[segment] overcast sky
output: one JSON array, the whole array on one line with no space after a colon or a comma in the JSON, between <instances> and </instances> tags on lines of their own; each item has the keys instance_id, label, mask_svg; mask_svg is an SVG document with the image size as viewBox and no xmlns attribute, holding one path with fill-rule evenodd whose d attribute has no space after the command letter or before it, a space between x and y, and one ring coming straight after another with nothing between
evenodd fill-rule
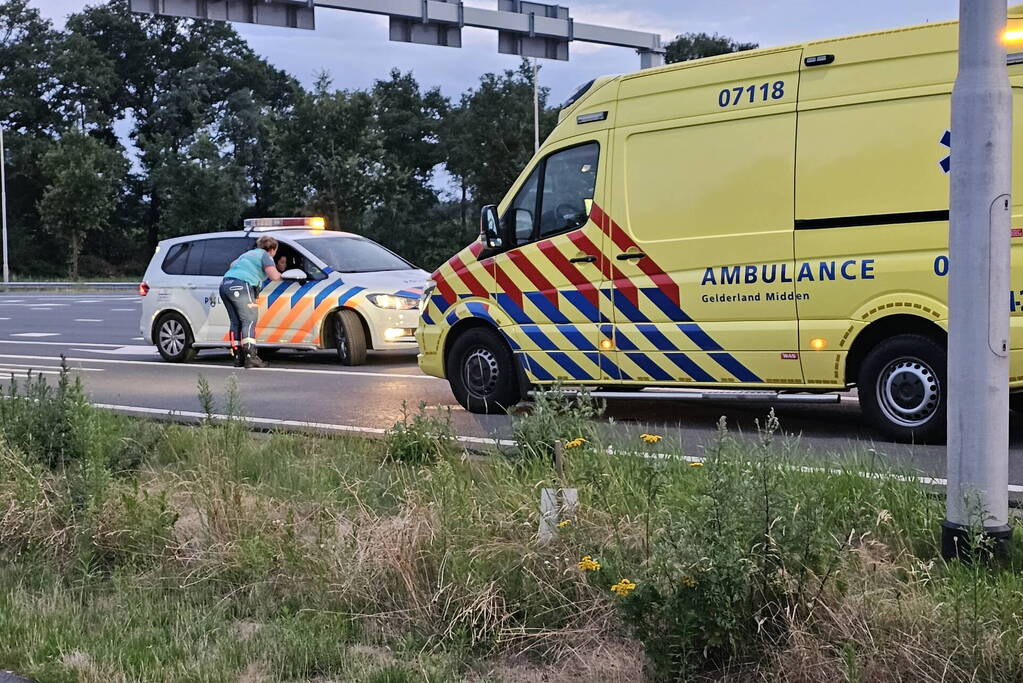
<instances>
[{"instance_id":1,"label":"overcast sky","mask_svg":"<svg viewBox=\"0 0 1023 683\"><path fill-rule=\"evenodd\" d=\"M665 42L678 33L694 31L717 32L740 40L768 46L956 18L958 0L769 0L567 0L570 14L577 21L660 33ZM366 88L394 68L412 72L423 86L440 86L446 95L455 96L476 83L481 73L516 67L517 57L497 54L495 31L464 28L462 49L423 46L389 42L386 17L319 8L316 13L317 30L305 31L235 24L256 52L308 85L322 69L329 72L338 88ZM553 103L563 101L577 85L599 75L633 71L639 68L639 57L629 49L572 43L570 62L541 61L541 84L551 88ZM65 16L95 2L87 0L30 0L32 4L61 27ZM467 5L496 8L497 0L466 0Z\"/></svg>"}]
</instances>

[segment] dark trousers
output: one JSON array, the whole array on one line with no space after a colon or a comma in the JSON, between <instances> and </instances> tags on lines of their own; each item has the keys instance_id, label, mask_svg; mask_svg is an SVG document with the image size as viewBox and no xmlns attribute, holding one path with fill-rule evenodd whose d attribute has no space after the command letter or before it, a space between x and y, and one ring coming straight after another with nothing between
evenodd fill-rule
<instances>
[{"instance_id":1,"label":"dark trousers","mask_svg":"<svg viewBox=\"0 0 1023 683\"><path fill-rule=\"evenodd\" d=\"M233 278L225 278L222 282L219 290L222 301L226 308L230 320L231 342L232 348L242 345L256 344L255 331L258 318L258 309L256 288L246 282Z\"/></svg>"}]
</instances>

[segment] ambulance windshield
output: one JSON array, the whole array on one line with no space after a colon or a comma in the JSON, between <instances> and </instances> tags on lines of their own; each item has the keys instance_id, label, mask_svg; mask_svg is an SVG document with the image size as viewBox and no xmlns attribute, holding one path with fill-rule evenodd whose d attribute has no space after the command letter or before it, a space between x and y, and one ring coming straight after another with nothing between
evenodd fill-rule
<instances>
[{"instance_id":1,"label":"ambulance windshield","mask_svg":"<svg viewBox=\"0 0 1023 683\"><path fill-rule=\"evenodd\" d=\"M351 273L402 270L415 268L411 264L383 247L369 240L357 237L343 237L340 236L298 240L299 244L336 271Z\"/></svg>"}]
</instances>

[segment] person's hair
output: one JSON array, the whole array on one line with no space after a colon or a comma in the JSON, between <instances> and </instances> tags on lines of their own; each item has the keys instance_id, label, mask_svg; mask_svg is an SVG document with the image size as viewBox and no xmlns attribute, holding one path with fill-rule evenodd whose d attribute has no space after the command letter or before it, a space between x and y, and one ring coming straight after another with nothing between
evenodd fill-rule
<instances>
[{"instance_id":1,"label":"person's hair","mask_svg":"<svg viewBox=\"0 0 1023 683\"><path fill-rule=\"evenodd\" d=\"M279 244L277 240L273 237L268 235L264 235L259 238L256 243L257 248L263 249L268 252L272 251L278 248Z\"/></svg>"}]
</instances>

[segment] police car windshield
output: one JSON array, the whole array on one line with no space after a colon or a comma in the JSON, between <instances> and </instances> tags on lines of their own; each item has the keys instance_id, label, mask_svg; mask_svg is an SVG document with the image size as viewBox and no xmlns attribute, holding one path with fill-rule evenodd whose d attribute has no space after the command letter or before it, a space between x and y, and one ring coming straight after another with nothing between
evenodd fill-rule
<instances>
[{"instance_id":1,"label":"police car windshield","mask_svg":"<svg viewBox=\"0 0 1023 683\"><path fill-rule=\"evenodd\" d=\"M374 242L358 237L344 237L340 236L298 240L299 244L336 271L352 273L399 270L407 270L413 268L411 264Z\"/></svg>"}]
</instances>

